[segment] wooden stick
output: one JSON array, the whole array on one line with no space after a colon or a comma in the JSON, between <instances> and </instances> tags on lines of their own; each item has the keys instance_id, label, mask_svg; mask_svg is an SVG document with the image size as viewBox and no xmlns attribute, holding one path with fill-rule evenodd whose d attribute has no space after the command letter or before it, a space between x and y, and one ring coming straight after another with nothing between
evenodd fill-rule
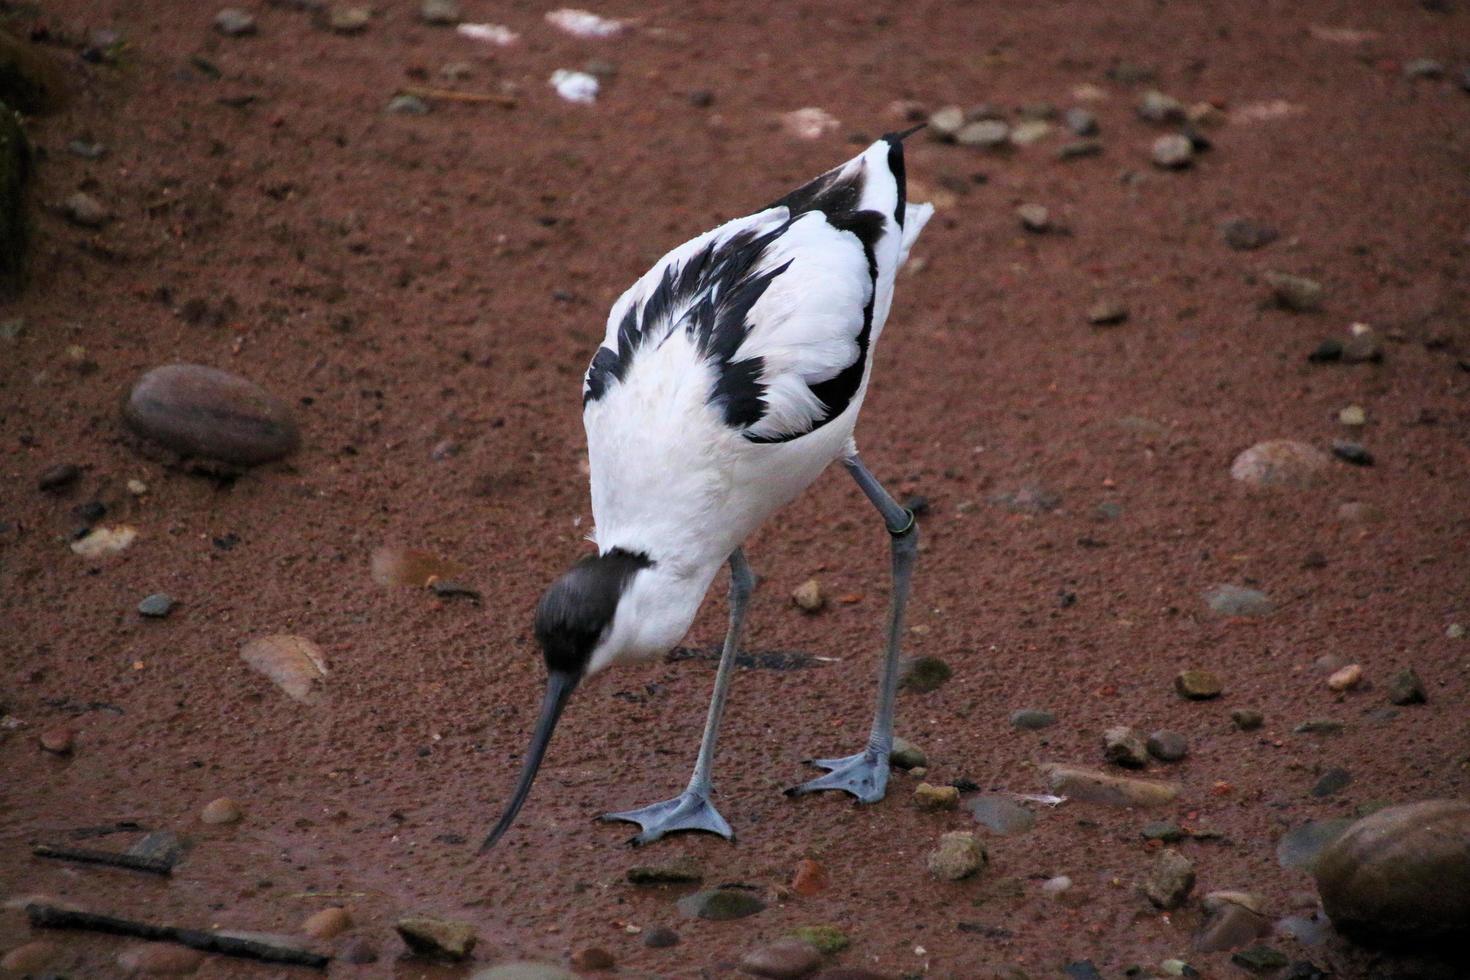
<instances>
[{"instance_id":1,"label":"wooden stick","mask_svg":"<svg viewBox=\"0 0 1470 980\"><path fill-rule=\"evenodd\" d=\"M475 93L428 87L407 86L400 89L401 93L421 98L472 103L486 103L493 104L506 108L516 108L519 102L514 96L492 93Z\"/></svg>"},{"instance_id":2,"label":"wooden stick","mask_svg":"<svg viewBox=\"0 0 1470 980\"><path fill-rule=\"evenodd\" d=\"M155 857L147 857L118 852L84 849L54 847L47 845L35 845L33 849L33 855L45 858L103 865L163 875L170 875L175 862Z\"/></svg>"},{"instance_id":3,"label":"wooden stick","mask_svg":"<svg viewBox=\"0 0 1470 980\"><path fill-rule=\"evenodd\" d=\"M210 931L156 925L108 916L66 909L32 902L25 907L32 926L42 928L71 928L140 938L155 941L171 941L202 951L269 962L325 969L331 960L329 956L298 948L278 946L263 942L221 935Z\"/></svg>"}]
</instances>

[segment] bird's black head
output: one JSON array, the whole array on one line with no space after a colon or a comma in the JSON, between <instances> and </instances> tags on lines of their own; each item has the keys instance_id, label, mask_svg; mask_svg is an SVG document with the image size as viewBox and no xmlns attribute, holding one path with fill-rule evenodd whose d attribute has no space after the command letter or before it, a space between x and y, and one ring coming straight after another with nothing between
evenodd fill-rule
<instances>
[{"instance_id":1,"label":"bird's black head","mask_svg":"<svg viewBox=\"0 0 1470 980\"><path fill-rule=\"evenodd\" d=\"M612 624L622 594L636 572L653 564L647 555L616 548L578 562L547 589L537 606L533 631L542 649L548 672L547 690L517 786L507 809L481 846L481 853L491 847L511 825L529 792L554 728L569 698L587 670L598 643Z\"/></svg>"}]
</instances>

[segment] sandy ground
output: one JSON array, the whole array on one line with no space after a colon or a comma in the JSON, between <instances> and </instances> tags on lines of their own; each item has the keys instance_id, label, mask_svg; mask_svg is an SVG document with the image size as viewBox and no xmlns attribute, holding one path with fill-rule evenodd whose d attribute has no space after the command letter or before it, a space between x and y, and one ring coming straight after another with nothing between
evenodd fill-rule
<instances>
[{"instance_id":1,"label":"sandy ground","mask_svg":"<svg viewBox=\"0 0 1470 980\"><path fill-rule=\"evenodd\" d=\"M316 908L345 902L380 961L331 967L331 976L467 976L473 969L401 960L393 920L421 910L474 923L477 965L605 947L623 976L727 976L744 952L808 923L836 923L852 942L832 963L896 975L972 977L1014 966L1039 979L1088 958L1106 978L1182 956L1207 976L1243 976L1226 954L1190 951L1199 903L1161 914L1136 891L1155 856L1139 828L1161 818L1224 835L1177 845L1197 865L1198 892L1241 887L1261 894L1273 918L1312 910L1311 878L1276 862L1284 831L1372 804L1470 793L1470 642L1446 631L1470 620L1470 339L1465 186L1470 100L1454 80L1470 52L1470 7L1408 3L668 4L597 9L635 22L619 38L587 42L556 32L536 5L464 0L464 19L509 24L522 40L503 50L419 22L413 2L380 3L360 35L336 35L290 4L253 4L255 36L220 37L211 6L156 0L57 0L38 12L4 5L21 31L43 28L74 89L63 109L28 121L38 149L31 286L0 317L23 325L0 342L0 705L10 724L0 737L0 890L175 923L290 933ZM1101 156L1060 163L1061 134L1003 154L916 138L908 158L914 196L940 207L900 284L858 437L870 466L895 489L929 498L906 649L951 663L955 676L935 693L901 697L899 731L928 750L930 782L966 779L995 792L1041 793L1040 762L1102 765L1100 733L1114 723L1184 733L1191 755L1144 773L1183 784L1178 802L1153 813L1067 801L1015 838L987 834L965 812L919 813L902 774L879 806L781 797L810 755L853 752L866 734L887 592L886 537L850 481L831 473L748 544L760 583L746 645L836 658L808 670L739 672L716 771L719 804L740 840L674 838L636 854L595 814L670 796L688 777L714 669L705 661L658 664L604 675L577 695L518 828L486 859L473 849L511 788L543 680L528 621L539 590L588 546L578 385L612 299L668 247L777 196L902 121L897 102L1091 107L1101 121ZM225 484L172 468L123 432L117 406L141 371L171 361L203 362L252 377L294 406L305 442L291 458ZM187 833L195 846L170 880L37 860L28 846L120 820ZM1315 489L1258 494L1230 480L1232 457L1269 438L1363 442L1377 465L1333 464ZM727 924L682 918L670 890L628 886L629 865L694 855L710 883L745 882L771 903L760 915ZM1193 169L1165 173L1148 162L1155 129L1132 112L1146 84L1226 111ZM307 635L323 647L331 672L319 704L297 705L240 661L242 643L271 632ZM461 564L482 605L374 584L368 556L383 543L424 548ZM1319 945L1268 937L1284 954L1354 978L1418 969L1327 936ZM942 832L978 830L991 866L965 883L931 880L924 858ZM89 500L141 534L123 554L89 563L66 547ZM1360 320L1384 338L1382 364L1309 364L1306 354ZM385 114L390 97L409 85L515 95L516 107L434 99L428 116ZM61 934L69 976L114 976L124 939ZM1263 589L1276 609L1261 619L1212 616L1201 594L1222 582ZM1320 313L1271 308L1264 273L1310 275L1328 290ZM547 76L590 63L610 75L595 106L561 102ZM1279 227L1281 239L1252 253L1226 248L1218 224L1240 215ZM1423 676L1429 703L1386 713L1385 680L1404 665ZM1220 674L1223 698L1186 703L1171 682L1187 666ZM813 105L841 122L815 141L789 135L780 114ZM69 224L58 205L82 189L113 213L100 230ZM813 898L784 891L803 856L821 861L832 884ZM239 800L246 818L232 828L201 825L199 808L219 795ZM1020 514L994 501L1025 486L1056 495L1055 510ZM1368 683L1342 696L1326 689L1327 667L1361 663ZM1007 717L1022 706L1051 709L1060 723L1039 733L1014 730ZM276 976L283 969L209 958L198 976ZM1024 201L1047 205L1058 231L1025 233L1013 212ZM718 643L726 610L714 594L689 643ZM67 494L39 492L39 474L67 462L84 474ZM814 575L834 602L804 616L789 593ZM1126 323L1092 328L1083 314L1099 298L1127 305ZM61 725L77 730L70 757L41 752L36 734ZM78 57L94 30L121 37L113 64ZM628 928L666 925L683 937L673 949L646 949ZM140 619L137 601L164 590L181 603L167 620ZM0 914L0 949L35 938L13 907ZM1443 60L1451 78L1406 79L1402 65L1419 56ZM1333 766L1354 778L1325 799L1308 791ZM1067 874L1081 902L1047 898L1040 882ZM1342 720L1338 736L1293 735L1302 720ZM1231 710L1263 711L1262 730L1235 731ZM1119 63L1154 68L1155 82L1129 85ZM66 149L78 137L107 147L95 162ZM1360 431L1336 421L1350 403L1367 412ZM124 847L126 833L80 842Z\"/></svg>"}]
</instances>

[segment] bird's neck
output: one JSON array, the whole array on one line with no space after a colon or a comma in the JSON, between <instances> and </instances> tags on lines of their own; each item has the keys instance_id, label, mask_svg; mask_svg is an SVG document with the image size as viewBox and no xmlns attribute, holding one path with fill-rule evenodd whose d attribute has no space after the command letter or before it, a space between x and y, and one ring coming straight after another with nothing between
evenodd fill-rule
<instances>
[{"instance_id":1,"label":"bird's neck","mask_svg":"<svg viewBox=\"0 0 1470 980\"><path fill-rule=\"evenodd\" d=\"M651 554L653 564L637 573L630 581L619 602L610 634L594 656L589 672L594 672L616 663L653 659L665 655L685 637L719 567L719 563L684 564L667 557L663 561Z\"/></svg>"}]
</instances>

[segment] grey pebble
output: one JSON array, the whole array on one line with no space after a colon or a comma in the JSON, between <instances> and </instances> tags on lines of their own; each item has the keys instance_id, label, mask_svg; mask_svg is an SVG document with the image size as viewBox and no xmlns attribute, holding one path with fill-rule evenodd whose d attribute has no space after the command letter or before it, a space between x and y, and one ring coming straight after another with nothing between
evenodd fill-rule
<instances>
[{"instance_id":1,"label":"grey pebble","mask_svg":"<svg viewBox=\"0 0 1470 980\"><path fill-rule=\"evenodd\" d=\"M63 206L63 212L66 218L78 226L89 228L98 228L106 224L111 218L111 213L108 208L95 198L83 192L77 192L66 199Z\"/></svg>"},{"instance_id":2,"label":"grey pebble","mask_svg":"<svg viewBox=\"0 0 1470 980\"><path fill-rule=\"evenodd\" d=\"M1207 590L1204 596L1208 608L1217 615L1232 616L1258 617L1268 615L1273 609L1271 601L1265 593L1258 590L1230 584L1222 584Z\"/></svg>"},{"instance_id":3,"label":"grey pebble","mask_svg":"<svg viewBox=\"0 0 1470 980\"><path fill-rule=\"evenodd\" d=\"M1146 896L1156 907L1167 910L1177 908L1184 903L1195 883L1196 877L1193 863L1177 851L1165 848L1156 860L1144 882L1143 888Z\"/></svg>"},{"instance_id":4,"label":"grey pebble","mask_svg":"<svg viewBox=\"0 0 1470 980\"><path fill-rule=\"evenodd\" d=\"M1401 706L1425 703L1427 699L1422 681L1414 670L1406 667L1402 668L1391 675L1387 683L1388 699L1392 704Z\"/></svg>"},{"instance_id":5,"label":"grey pebble","mask_svg":"<svg viewBox=\"0 0 1470 980\"><path fill-rule=\"evenodd\" d=\"M1236 217L1223 222L1220 227L1220 233L1223 240L1229 248L1239 251L1248 251L1261 248L1274 242L1279 238L1279 232L1276 228L1245 217Z\"/></svg>"},{"instance_id":6,"label":"grey pebble","mask_svg":"<svg viewBox=\"0 0 1470 980\"><path fill-rule=\"evenodd\" d=\"M1272 292L1272 299L1279 307L1294 312L1312 312L1321 308L1325 294L1324 288L1316 281L1309 278L1275 271L1265 273L1265 279Z\"/></svg>"},{"instance_id":7,"label":"grey pebble","mask_svg":"<svg viewBox=\"0 0 1470 980\"><path fill-rule=\"evenodd\" d=\"M172 364L150 370L136 382L123 409L125 422L138 434L185 456L220 460L229 464L247 466L274 460L296 449L300 435L290 409L280 400L239 375L199 365Z\"/></svg>"},{"instance_id":8,"label":"grey pebble","mask_svg":"<svg viewBox=\"0 0 1470 980\"><path fill-rule=\"evenodd\" d=\"M80 138L69 140L66 148L74 155L83 159L94 160L102 158L107 152L105 145L101 143Z\"/></svg>"},{"instance_id":9,"label":"grey pebble","mask_svg":"<svg viewBox=\"0 0 1470 980\"><path fill-rule=\"evenodd\" d=\"M1156 90L1147 90L1141 96L1136 106L1136 112L1139 117L1149 122L1160 123L1181 122L1185 117L1185 107L1178 99Z\"/></svg>"},{"instance_id":10,"label":"grey pebble","mask_svg":"<svg viewBox=\"0 0 1470 980\"><path fill-rule=\"evenodd\" d=\"M1254 709L1241 708L1231 711L1231 720L1240 731L1252 731L1260 728L1263 724L1264 719L1262 713Z\"/></svg>"},{"instance_id":11,"label":"grey pebble","mask_svg":"<svg viewBox=\"0 0 1470 980\"><path fill-rule=\"evenodd\" d=\"M1016 835L1030 830L1036 824L1036 817L1030 810L1007 796L986 794L977 796L967 801L966 806L978 823L995 833L1004 836Z\"/></svg>"},{"instance_id":12,"label":"grey pebble","mask_svg":"<svg viewBox=\"0 0 1470 980\"><path fill-rule=\"evenodd\" d=\"M1338 735L1344 731L1345 725L1340 721L1332 719L1310 719L1299 724L1293 728L1293 734L1324 735Z\"/></svg>"},{"instance_id":13,"label":"grey pebble","mask_svg":"<svg viewBox=\"0 0 1470 980\"><path fill-rule=\"evenodd\" d=\"M1049 211L1045 206L1035 203L1026 203L1019 206L1016 210L1017 217L1025 230L1035 233L1044 233L1050 229L1050 216Z\"/></svg>"},{"instance_id":14,"label":"grey pebble","mask_svg":"<svg viewBox=\"0 0 1470 980\"><path fill-rule=\"evenodd\" d=\"M1108 729L1103 733L1104 755L1107 761L1129 768L1142 768L1147 765L1148 753L1144 739L1132 728L1125 726L1116 726Z\"/></svg>"},{"instance_id":15,"label":"grey pebble","mask_svg":"<svg viewBox=\"0 0 1470 980\"><path fill-rule=\"evenodd\" d=\"M671 947L678 944L680 940L678 933L668 927L654 927L643 931L641 942L645 947L659 949Z\"/></svg>"},{"instance_id":16,"label":"grey pebble","mask_svg":"<svg viewBox=\"0 0 1470 980\"><path fill-rule=\"evenodd\" d=\"M1139 831L1146 840L1156 840L1166 843L1174 843L1183 839L1186 835L1182 829L1172 822L1164 821L1155 821L1147 824Z\"/></svg>"},{"instance_id":17,"label":"grey pebble","mask_svg":"<svg viewBox=\"0 0 1470 980\"><path fill-rule=\"evenodd\" d=\"M1374 465L1375 459L1371 452L1359 443L1339 440L1332 443L1332 452L1338 458L1353 465L1367 467Z\"/></svg>"},{"instance_id":18,"label":"grey pebble","mask_svg":"<svg viewBox=\"0 0 1470 980\"><path fill-rule=\"evenodd\" d=\"M1445 77L1445 67L1442 62L1431 58L1414 58L1405 63L1403 67L1405 78L1435 80Z\"/></svg>"},{"instance_id":19,"label":"grey pebble","mask_svg":"<svg viewBox=\"0 0 1470 980\"><path fill-rule=\"evenodd\" d=\"M175 606L176 602L172 597L165 593L156 593L148 596L139 602L137 610L140 615L151 618L162 618L167 617Z\"/></svg>"},{"instance_id":20,"label":"grey pebble","mask_svg":"<svg viewBox=\"0 0 1470 980\"><path fill-rule=\"evenodd\" d=\"M1127 307L1116 301L1103 299L1093 303L1086 312L1087 323L1097 326L1116 325L1124 322L1128 319L1129 311Z\"/></svg>"},{"instance_id":21,"label":"grey pebble","mask_svg":"<svg viewBox=\"0 0 1470 980\"><path fill-rule=\"evenodd\" d=\"M988 149L993 149L1007 145L1010 135L1010 128L1003 120L983 119L964 124L954 135L954 139L958 144Z\"/></svg>"},{"instance_id":22,"label":"grey pebble","mask_svg":"<svg viewBox=\"0 0 1470 980\"><path fill-rule=\"evenodd\" d=\"M1193 161L1195 148L1191 140L1183 134L1167 134L1155 140L1151 152L1151 159L1156 166L1165 169L1183 169L1189 167Z\"/></svg>"},{"instance_id":23,"label":"grey pebble","mask_svg":"<svg viewBox=\"0 0 1470 980\"><path fill-rule=\"evenodd\" d=\"M219 11L214 19L214 27L221 34L232 37L236 37L255 34L257 29L255 18L247 11L237 8L226 8Z\"/></svg>"},{"instance_id":24,"label":"grey pebble","mask_svg":"<svg viewBox=\"0 0 1470 980\"><path fill-rule=\"evenodd\" d=\"M385 111L392 114L400 114L421 116L429 114L430 108L425 101L417 96L406 94L400 94L390 99Z\"/></svg>"},{"instance_id":25,"label":"grey pebble","mask_svg":"<svg viewBox=\"0 0 1470 980\"><path fill-rule=\"evenodd\" d=\"M53 466L44 471L39 477L37 483L39 490L47 492L57 492L72 486L79 478L82 472L76 465L67 463Z\"/></svg>"},{"instance_id":26,"label":"grey pebble","mask_svg":"<svg viewBox=\"0 0 1470 980\"><path fill-rule=\"evenodd\" d=\"M694 893L679 900L677 906L685 915L715 921L725 921L746 917L763 911L767 905L751 892L735 889L711 889Z\"/></svg>"},{"instance_id":27,"label":"grey pebble","mask_svg":"<svg viewBox=\"0 0 1470 980\"><path fill-rule=\"evenodd\" d=\"M1056 154L1057 160L1068 161L1093 157L1101 155L1103 151L1103 144L1095 139L1079 139L1064 144L1057 149Z\"/></svg>"},{"instance_id":28,"label":"grey pebble","mask_svg":"<svg viewBox=\"0 0 1470 980\"><path fill-rule=\"evenodd\" d=\"M1188 753L1188 740L1181 734L1171 730L1159 730L1154 732L1148 737L1146 745L1149 754L1161 761L1170 762L1182 760Z\"/></svg>"},{"instance_id":29,"label":"grey pebble","mask_svg":"<svg viewBox=\"0 0 1470 980\"><path fill-rule=\"evenodd\" d=\"M1090 137L1096 135L1099 131L1099 125L1096 115L1088 109L1081 107L1073 107L1068 109L1064 115L1064 123L1069 130L1076 135L1084 137Z\"/></svg>"},{"instance_id":30,"label":"grey pebble","mask_svg":"<svg viewBox=\"0 0 1470 980\"><path fill-rule=\"evenodd\" d=\"M1321 798L1333 795L1345 788L1352 782L1353 777L1347 769L1335 767L1325 771L1311 789L1310 792L1313 797Z\"/></svg>"},{"instance_id":31,"label":"grey pebble","mask_svg":"<svg viewBox=\"0 0 1470 980\"><path fill-rule=\"evenodd\" d=\"M930 115L927 127L932 138L952 141L966 122L965 111L958 106L952 105L940 108Z\"/></svg>"},{"instance_id":32,"label":"grey pebble","mask_svg":"<svg viewBox=\"0 0 1470 980\"><path fill-rule=\"evenodd\" d=\"M457 0L423 0L420 9L420 17L426 24L445 26L451 26L459 23L461 16L460 6Z\"/></svg>"},{"instance_id":33,"label":"grey pebble","mask_svg":"<svg viewBox=\"0 0 1470 980\"><path fill-rule=\"evenodd\" d=\"M1054 714L1042 709L1018 709L1010 715L1010 722L1014 727L1027 730L1040 730L1055 725L1057 720Z\"/></svg>"}]
</instances>

